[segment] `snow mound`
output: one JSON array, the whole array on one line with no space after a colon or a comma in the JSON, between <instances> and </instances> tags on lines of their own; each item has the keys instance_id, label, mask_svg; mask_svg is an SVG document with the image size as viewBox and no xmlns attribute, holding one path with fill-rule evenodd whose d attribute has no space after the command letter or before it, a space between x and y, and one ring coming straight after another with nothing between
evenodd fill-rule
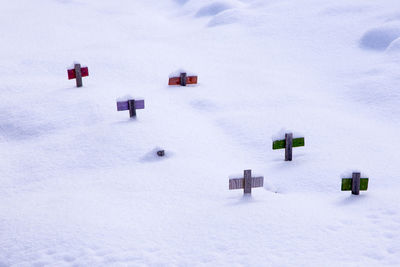
<instances>
[{"instance_id":1,"label":"snow mound","mask_svg":"<svg viewBox=\"0 0 400 267\"><path fill-rule=\"evenodd\" d=\"M211 27L219 26L224 25L231 24L240 21L241 15L241 13L236 9L232 10L231 8L231 10L227 10L214 16L214 18L209 21L208 26Z\"/></svg>"},{"instance_id":2,"label":"snow mound","mask_svg":"<svg viewBox=\"0 0 400 267\"><path fill-rule=\"evenodd\" d=\"M365 11L368 10L365 6L357 5L352 5L346 4L348 5L330 7L324 10L322 13L327 15L331 15L335 16L340 15L357 14Z\"/></svg>"},{"instance_id":3,"label":"snow mound","mask_svg":"<svg viewBox=\"0 0 400 267\"><path fill-rule=\"evenodd\" d=\"M54 130L54 126L50 123L43 122L39 122L35 121L33 116L27 116L23 117L22 115L14 116L9 119L2 115L1 117L0 130L1 128L0 137L1 139L10 140L23 140L32 138L39 137L49 132Z\"/></svg>"},{"instance_id":4,"label":"snow mound","mask_svg":"<svg viewBox=\"0 0 400 267\"><path fill-rule=\"evenodd\" d=\"M187 0L176 0L174 1L181 5L183 5L187 3L189 1Z\"/></svg>"},{"instance_id":5,"label":"snow mound","mask_svg":"<svg viewBox=\"0 0 400 267\"><path fill-rule=\"evenodd\" d=\"M400 37L391 42L386 51L390 53L400 53Z\"/></svg>"},{"instance_id":6,"label":"snow mound","mask_svg":"<svg viewBox=\"0 0 400 267\"><path fill-rule=\"evenodd\" d=\"M216 15L228 9L232 8L232 6L230 3L222 2L216 2L214 3L213 3L206 5L199 9L195 16L197 17L212 16Z\"/></svg>"},{"instance_id":7,"label":"snow mound","mask_svg":"<svg viewBox=\"0 0 400 267\"><path fill-rule=\"evenodd\" d=\"M388 48L391 43L392 42L396 39L400 37L400 25L395 25L391 26L384 26L376 28L374 28L366 32L362 37L360 41L360 46L366 49L370 49L380 51L382 51Z\"/></svg>"},{"instance_id":8,"label":"snow mound","mask_svg":"<svg viewBox=\"0 0 400 267\"><path fill-rule=\"evenodd\" d=\"M180 68L176 70L172 72L171 71L168 77L171 78L176 77L180 77L181 72L182 73L186 73L188 77L189 76L193 76L198 75L194 72L189 71L184 68Z\"/></svg>"}]
</instances>

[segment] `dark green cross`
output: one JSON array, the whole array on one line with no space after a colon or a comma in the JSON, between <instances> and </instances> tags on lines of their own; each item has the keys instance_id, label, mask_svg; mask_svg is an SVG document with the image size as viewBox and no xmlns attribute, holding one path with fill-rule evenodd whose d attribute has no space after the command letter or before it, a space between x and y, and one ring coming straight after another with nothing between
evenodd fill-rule
<instances>
[{"instance_id":1,"label":"dark green cross","mask_svg":"<svg viewBox=\"0 0 400 267\"><path fill-rule=\"evenodd\" d=\"M293 134L291 133L287 133L285 134L285 138L286 139L273 141L272 149L274 150L279 149L285 149L285 161L291 161L292 159L292 148L295 147L305 146L305 142L304 137L297 138L293 138Z\"/></svg>"},{"instance_id":2,"label":"dark green cross","mask_svg":"<svg viewBox=\"0 0 400 267\"><path fill-rule=\"evenodd\" d=\"M359 172L355 172L352 174L352 178L342 178L341 191L352 191L352 194L359 195L359 191L365 191L369 188L368 187L369 178L360 178L360 174Z\"/></svg>"}]
</instances>

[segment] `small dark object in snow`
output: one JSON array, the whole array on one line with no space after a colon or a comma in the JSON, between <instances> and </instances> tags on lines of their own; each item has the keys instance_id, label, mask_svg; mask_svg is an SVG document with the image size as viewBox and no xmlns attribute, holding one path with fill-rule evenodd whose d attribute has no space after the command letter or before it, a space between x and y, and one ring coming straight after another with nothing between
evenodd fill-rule
<instances>
[{"instance_id":1,"label":"small dark object in snow","mask_svg":"<svg viewBox=\"0 0 400 267\"><path fill-rule=\"evenodd\" d=\"M165 151L163 150L159 150L158 152L157 150L157 155L161 157L165 155Z\"/></svg>"}]
</instances>

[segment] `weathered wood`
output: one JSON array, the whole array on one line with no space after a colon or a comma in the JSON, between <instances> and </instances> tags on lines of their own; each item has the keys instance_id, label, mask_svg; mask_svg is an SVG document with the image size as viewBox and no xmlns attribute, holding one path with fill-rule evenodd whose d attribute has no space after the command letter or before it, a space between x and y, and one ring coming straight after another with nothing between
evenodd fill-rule
<instances>
[{"instance_id":1,"label":"weathered wood","mask_svg":"<svg viewBox=\"0 0 400 267\"><path fill-rule=\"evenodd\" d=\"M130 117L135 117L136 115L135 100L128 100L129 109L130 115Z\"/></svg>"},{"instance_id":2,"label":"weathered wood","mask_svg":"<svg viewBox=\"0 0 400 267\"><path fill-rule=\"evenodd\" d=\"M78 87L82 87L82 82L81 65L79 64L75 64L74 67L76 79L76 86Z\"/></svg>"},{"instance_id":3,"label":"weathered wood","mask_svg":"<svg viewBox=\"0 0 400 267\"><path fill-rule=\"evenodd\" d=\"M187 82L187 74L185 73L180 73L180 85L182 86L186 86Z\"/></svg>"},{"instance_id":4,"label":"weathered wood","mask_svg":"<svg viewBox=\"0 0 400 267\"><path fill-rule=\"evenodd\" d=\"M242 178L231 178L233 179L229 179L229 190L240 189L244 188L244 179Z\"/></svg>"},{"instance_id":5,"label":"weathered wood","mask_svg":"<svg viewBox=\"0 0 400 267\"><path fill-rule=\"evenodd\" d=\"M360 187L360 173L358 172L353 172L352 177L352 194L357 195L359 195Z\"/></svg>"},{"instance_id":6,"label":"weathered wood","mask_svg":"<svg viewBox=\"0 0 400 267\"><path fill-rule=\"evenodd\" d=\"M280 149L284 149L286 146L286 142L284 138L283 140L279 140L273 141L273 144L272 148L273 150ZM292 147L297 147L304 146L305 144L304 137L299 137L301 138L293 138L292 141Z\"/></svg>"},{"instance_id":7,"label":"weathered wood","mask_svg":"<svg viewBox=\"0 0 400 267\"><path fill-rule=\"evenodd\" d=\"M251 194L251 187L252 183L251 170L244 170L244 194Z\"/></svg>"},{"instance_id":8,"label":"weathered wood","mask_svg":"<svg viewBox=\"0 0 400 267\"><path fill-rule=\"evenodd\" d=\"M264 179L263 177L251 177L251 170L245 170L244 173L244 178L233 178L229 179L229 188L230 190L237 189L244 189L244 194L251 194L251 188L258 187L263 187L263 183Z\"/></svg>"},{"instance_id":9,"label":"weathered wood","mask_svg":"<svg viewBox=\"0 0 400 267\"><path fill-rule=\"evenodd\" d=\"M259 187L263 187L263 185L264 177L253 177L252 180L252 188Z\"/></svg>"},{"instance_id":10,"label":"weathered wood","mask_svg":"<svg viewBox=\"0 0 400 267\"><path fill-rule=\"evenodd\" d=\"M244 178L233 178L229 180L229 190L240 189L244 188ZM264 177L252 177L252 183L251 187L253 188L258 187L263 187L263 185Z\"/></svg>"},{"instance_id":11,"label":"weathered wood","mask_svg":"<svg viewBox=\"0 0 400 267\"><path fill-rule=\"evenodd\" d=\"M285 161L292 161L292 157L293 139L293 134L291 133L286 133L285 136Z\"/></svg>"}]
</instances>

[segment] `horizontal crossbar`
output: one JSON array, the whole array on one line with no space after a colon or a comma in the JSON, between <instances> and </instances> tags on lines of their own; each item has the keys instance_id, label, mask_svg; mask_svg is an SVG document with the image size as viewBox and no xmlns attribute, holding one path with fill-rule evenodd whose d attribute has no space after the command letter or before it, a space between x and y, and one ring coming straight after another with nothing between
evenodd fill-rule
<instances>
[{"instance_id":1,"label":"horizontal crossbar","mask_svg":"<svg viewBox=\"0 0 400 267\"><path fill-rule=\"evenodd\" d=\"M341 191L351 191L352 189L352 178L343 178L342 181L341 187ZM369 179L367 178L360 178L360 189L361 191L365 191L368 189L368 185Z\"/></svg>"},{"instance_id":2,"label":"horizontal crossbar","mask_svg":"<svg viewBox=\"0 0 400 267\"><path fill-rule=\"evenodd\" d=\"M229 190L237 189L241 189L244 188L244 178L233 178L229 180ZM252 183L251 187L253 188L258 187L263 187L263 182L264 178L262 177L252 177Z\"/></svg>"},{"instance_id":3,"label":"horizontal crossbar","mask_svg":"<svg viewBox=\"0 0 400 267\"><path fill-rule=\"evenodd\" d=\"M277 140L273 142L273 149L284 149L286 146L286 141L285 139L283 140ZM304 137L300 137L302 138L294 138L292 142L292 147L297 147L304 146L305 144Z\"/></svg>"},{"instance_id":4,"label":"horizontal crossbar","mask_svg":"<svg viewBox=\"0 0 400 267\"><path fill-rule=\"evenodd\" d=\"M168 85L179 85L181 84L181 80L180 77L171 77L173 78L169 78L169 82ZM197 76L188 76L186 80L186 84L197 84Z\"/></svg>"}]
</instances>

